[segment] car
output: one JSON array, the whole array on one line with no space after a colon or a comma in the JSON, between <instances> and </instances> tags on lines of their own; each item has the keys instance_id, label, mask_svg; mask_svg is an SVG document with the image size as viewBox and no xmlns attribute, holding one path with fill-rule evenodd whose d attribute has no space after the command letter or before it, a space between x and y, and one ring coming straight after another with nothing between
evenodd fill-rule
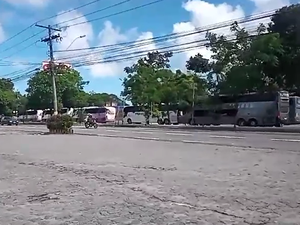
<instances>
[{"instance_id":1,"label":"car","mask_svg":"<svg viewBox=\"0 0 300 225\"><path fill-rule=\"evenodd\" d=\"M12 117L5 116L1 118L1 125L8 125L12 126L10 125L16 125L16 127L19 123L17 119Z\"/></svg>"}]
</instances>

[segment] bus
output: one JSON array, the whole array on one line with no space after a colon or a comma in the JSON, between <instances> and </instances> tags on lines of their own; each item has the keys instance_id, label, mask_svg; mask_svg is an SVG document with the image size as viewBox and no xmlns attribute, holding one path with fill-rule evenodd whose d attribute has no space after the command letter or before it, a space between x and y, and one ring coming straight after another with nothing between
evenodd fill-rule
<instances>
[{"instance_id":1,"label":"bus","mask_svg":"<svg viewBox=\"0 0 300 225\"><path fill-rule=\"evenodd\" d=\"M288 124L289 112L289 93L286 91L277 91L279 92L257 93L252 93L241 95L234 97L227 95L219 96L217 97L218 101L209 107L196 107L186 114L179 117L179 123L203 125L235 124L239 126L281 126L284 124Z\"/></svg>"},{"instance_id":2,"label":"bus","mask_svg":"<svg viewBox=\"0 0 300 225\"><path fill-rule=\"evenodd\" d=\"M43 110L39 110L29 109L28 111L27 109L24 115L19 115L19 119L24 122L26 121L31 122L38 122L42 121L43 115Z\"/></svg>"},{"instance_id":3,"label":"bus","mask_svg":"<svg viewBox=\"0 0 300 225\"><path fill-rule=\"evenodd\" d=\"M209 108L210 107L201 107L197 106L185 114L179 116L178 119L178 123L182 124L199 125L206 126L210 126L212 125L217 126L223 124L234 124L236 119L236 116L238 112L238 108L231 108L217 109L213 107Z\"/></svg>"},{"instance_id":4,"label":"bus","mask_svg":"<svg viewBox=\"0 0 300 225\"><path fill-rule=\"evenodd\" d=\"M278 92L260 93L256 93L244 95L240 96L238 100L238 112L236 116L237 117L236 124L239 126L274 126L279 127L284 124L288 124L289 112L289 93L286 91L276 91Z\"/></svg>"},{"instance_id":5,"label":"bus","mask_svg":"<svg viewBox=\"0 0 300 225\"><path fill-rule=\"evenodd\" d=\"M289 124L300 124L300 97L298 96L290 96L289 103Z\"/></svg>"},{"instance_id":6,"label":"bus","mask_svg":"<svg viewBox=\"0 0 300 225\"><path fill-rule=\"evenodd\" d=\"M94 119L99 123L114 122L115 120L116 115L116 111L117 111L115 107L105 107L92 106L88 107L84 107L83 109L83 113L86 114L84 115L91 114Z\"/></svg>"},{"instance_id":7,"label":"bus","mask_svg":"<svg viewBox=\"0 0 300 225\"><path fill-rule=\"evenodd\" d=\"M164 124L168 125L173 124L178 124L178 116L181 115L178 105L171 105L167 106L165 105L161 105L159 108L160 114L161 112L161 117L158 121L158 124L162 125ZM168 113L169 111L169 115L168 117Z\"/></svg>"},{"instance_id":8,"label":"bus","mask_svg":"<svg viewBox=\"0 0 300 225\"><path fill-rule=\"evenodd\" d=\"M47 121L54 113L54 110L52 109L45 109L44 111L43 109L43 114L42 119L43 121Z\"/></svg>"},{"instance_id":9,"label":"bus","mask_svg":"<svg viewBox=\"0 0 300 225\"><path fill-rule=\"evenodd\" d=\"M145 124L147 123L145 115L145 113L140 107L136 106L126 106L123 111L123 123L134 124ZM152 114L149 119L149 123L158 123L160 122L160 118L156 116L152 116Z\"/></svg>"},{"instance_id":10,"label":"bus","mask_svg":"<svg viewBox=\"0 0 300 225\"><path fill-rule=\"evenodd\" d=\"M63 108L60 110L59 109L59 114L63 115L67 115L72 116L74 112L74 109L72 108L65 108L67 107Z\"/></svg>"}]
</instances>

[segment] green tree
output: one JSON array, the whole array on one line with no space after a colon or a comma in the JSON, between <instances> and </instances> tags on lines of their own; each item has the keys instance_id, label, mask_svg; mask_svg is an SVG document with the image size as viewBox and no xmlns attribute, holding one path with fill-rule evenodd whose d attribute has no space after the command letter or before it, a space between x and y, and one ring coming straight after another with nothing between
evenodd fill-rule
<instances>
[{"instance_id":1,"label":"green tree","mask_svg":"<svg viewBox=\"0 0 300 225\"><path fill-rule=\"evenodd\" d=\"M14 90L14 86L13 82L9 79L1 78L0 81L0 114L11 115L12 115L12 112L16 110L17 96L17 95Z\"/></svg>"},{"instance_id":2,"label":"green tree","mask_svg":"<svg viewBox=\"0 0 300 225\"><path fill-rule=\"evenodd\" d=\"M293 90L300 90L300 78L297 73L300 69L300 63L299 65L300 57L300 22L299 18L300 12L300 4L294 4L289 6L284 7L277 11L273 17L269 29L270 32L279 34L280 39L282 43L284 53L278 55L279 59L279 65L277 69L272 72L279 78L280 84L283 88Z\"/></svg>"},{"instance_id":3,"label":"green tree","mask_svg":"<svg viewBox=\"0 0 300 225\"><path fill-rule=\"evenodd\" d=\"M82 97L83 88L88 82L84 81L79 72L73 69L67 69L69 70L60 71L60 75L57 75L56 77L57 97L60 104L64 107L72 107L77 106L78 101L78 97ZM28 88L26 89L28 100L28 108L40 109L49 108L53 108L53 100L52 79L47 71L40 71L30 78L28 82Z\"/></svg>"},{"instance_id":4,"label":"green tree","mask_svg":"<svg viewBox=\"0 0 300 225\"><path fill-rule=\"evenodd\" d=\"M123 81L124 90L121 94L127 100L131 101L135 105L141 106L146 113L147 120L149 117L150 111L157 111L157 107L161 102L163 94L161 92L161 87L164 86L161 81L165 82L165 76L170 76L170 71L166 70L170 68L170 57L172 57L172 53L166 53L162 54L158 52L149 52L146 57L142 58L135 64L130 67L123 68L127 76Z\"/></svg>"},{"instance_id":5,"label":"green tree","mask_svg":"<svg viewBox=\"0 0 300 225\"><path fill-rule=\"evenodd\" d=\"M262 24L258 26L257 31L250 34L245 28L240 28L237 23L233 23L231 27L232 34L227 36L223 35L219 36L213 33L207 33L207 39L212 52L212 60L205 59L199 54L194 57L191 57L187 64L187 69L191 70L203 78L206 76L209 92L212 94L216 94L225 93L236 94L253 91L260 91L268 89L273 89L279 86L282 82L281 78L280 78L273 73L279 65L279 57L283 52L282 45L278 34L274 34L266 33L266 27Z\"/></svg>"}]
</instances>

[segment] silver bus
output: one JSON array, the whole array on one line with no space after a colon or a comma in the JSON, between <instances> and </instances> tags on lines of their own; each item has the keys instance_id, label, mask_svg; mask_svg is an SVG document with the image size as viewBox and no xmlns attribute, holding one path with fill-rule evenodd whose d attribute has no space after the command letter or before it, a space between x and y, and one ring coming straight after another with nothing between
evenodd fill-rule
<instances>
[{"instance_id":1,"label":"silver bus","mask_svg":"<svg viewBox=\"0 0 300 225\"><path fill-rule=\"evenodd\" d=\"M289 103L289 124L300 124L300 97L298 96L290 96Z\"/></svg>"},{"instance_id":2,"label":"silver bus","mask_svg":"<svg viewBox=\"0 0 300 225\"><path fill-rule=\"evenodd\" d=\"M239 126L243 126L247 125L250 126L276 126L278 127L284 124L288 124L289 112L289 93L286 91L278 91L278 92L255 94L249 94L241 96L238 100L238 110L236 124Z\"/></svg>"},{"instance_id":3,"label":"silver bus","mask_svg":"<svg viewBox=\"0 0 300 225\"><path fill-rule=\"evenodd\" d=\"M286 91L277 91L279 92L257 93L253 93L241 95L234 97L228 95L218 96L218 101L209 109L196 107L186 114L179 117L179 123L202 125L235 124L239 126L280 126L283 124L288 124L289 110L289 93Z\"/></svg>"}]
</instances>

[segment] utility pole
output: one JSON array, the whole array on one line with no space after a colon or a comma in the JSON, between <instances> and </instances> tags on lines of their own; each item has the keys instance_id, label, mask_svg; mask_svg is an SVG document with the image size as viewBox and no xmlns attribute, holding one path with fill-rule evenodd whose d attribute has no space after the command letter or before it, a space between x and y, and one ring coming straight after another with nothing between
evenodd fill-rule
<instances>
[{"instance_id":1,"label":"utility pole","mask_svg":"<svg viewBox=\"0 0 300 225\"><path fill-rule=\"evenodd\" d=\"M195 93L196 85L194 81L193 80L192 86L193 84L192 89L193 87L192 92L192 117L191 120L192 118L192 123L194 123L194 115L195 101Z\"/></svg>"},{"instance_id":2,"label":"utility pole","mask_svg":"<svg viewBox=\"0 0 300 225\"><path fill-rule=\"evenodd\" d=\"M53 94L54 113L54 115L57 115L58 113L58 104L57 97L56 82L54 69L54 65L53 46L53 40L57 40L55 41L61 40L61 36L59 34L55 35L52 35L52 31L56 31L61 32L61 31L62 30L51 27L51 25L45 26L36 24L37 27L44 28L48 30L48 37L41 40L42 42L46 42L49 46L50 62L49 61L50 70L50 74L52 78Z\"/></svg>"}]
</instances>

